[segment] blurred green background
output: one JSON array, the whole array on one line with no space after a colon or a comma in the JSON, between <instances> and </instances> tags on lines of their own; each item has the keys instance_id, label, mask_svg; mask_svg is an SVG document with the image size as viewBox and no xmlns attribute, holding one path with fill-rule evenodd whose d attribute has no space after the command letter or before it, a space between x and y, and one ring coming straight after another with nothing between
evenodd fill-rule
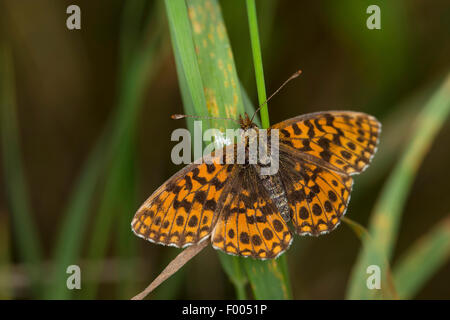
<instances>
[{"instance_id":1,"label":"blurred green background","mask_svg":"<svg viewBox=\"0 0 450 320\"><path fill-rule=\"evenodd\" d=\"M155 278L179 250L149 243L132 235L130 222L137 208L155 189L180 168L172 164L170 134L176 128L185 126L184 122L170 120L170 114L184 112L181 95L164 1L120 1L0 0L1 151L0 194L0 298L127 299L138 293ZM366 112L377 117L384 124L379 149L370 168L356 179L347 217L369 228L370 216L386 182L413 136L421 136L421 123L428 121L421 112L433 96L437 96L435 105L449 105L449 86L439 89L450 69L450 4L447 0L349 1L287 1L257 0L256 4L267 93L272 92L296 70L302 69L302 76L290 84L268 104L271 124L308 112L348 109ZM450 127L447 119L425 149L423 161L403 194L406 198L390 262L393 267L416 241L438 225L444 230L435 253L439 261L429 268L430 259L417 259L415 265L424 270L433 270L408 298L450 299L450 234L448 192L450 188ZM296 299L341 299L352 295L348 293L351 274L361 248L361 242L347 225L342 224L334 232L318 238L296 237L287 255L292 296ZM151 294L153 299L235 299L235 290L212 247L208 247ZM243 0L218 0L230 42L239 78L253 105L258 105L246 6ZM82 290L68 291L65 287L66 267L73 264L80 265L82 272ZM368 30L366 7L375 3L381 7L381 30ZM68 30L66 9L71 3L81 7L81 30Z\"/></svg>"}]
</instances>

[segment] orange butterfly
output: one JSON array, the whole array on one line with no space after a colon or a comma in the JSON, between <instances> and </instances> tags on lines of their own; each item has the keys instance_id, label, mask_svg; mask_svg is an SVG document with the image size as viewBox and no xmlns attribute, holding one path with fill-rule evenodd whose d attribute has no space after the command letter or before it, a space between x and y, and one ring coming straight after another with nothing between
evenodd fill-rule
<instances>
[{"instance_id":1,"label":"orange butterfly","mask_svg":"<svg viewBox=\"0 0 450 320\"><path fill-rule=\"evenodd\" d=\"M152 242L177 247L185 247L211 238L212 246L229 254L262 259L276 258L288 249L293 239L292 233L317 236L332 231L339 223L347 208L353 182L351 175L360 173L367 167L376 151L381 125L374 117L363 113L348 111L330 111L302 115L276 124L269 129L279 129L279 170L274 176L261 176L259 164L249 164L247 157L244 164L228 164L213 155L213 163L192 164L179 171L154 192L138 210L132 222L132 229L136 235ZM243 131L257 127L246 114L239 122ZM236 144L224 148L238 148Z\"/></svg>"}]
</instances>

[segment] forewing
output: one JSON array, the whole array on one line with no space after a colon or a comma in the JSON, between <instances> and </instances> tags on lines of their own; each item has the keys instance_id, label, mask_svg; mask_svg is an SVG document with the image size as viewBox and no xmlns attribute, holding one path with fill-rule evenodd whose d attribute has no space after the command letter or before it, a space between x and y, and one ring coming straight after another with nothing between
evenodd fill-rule
<instances>
[{"instance_id":1,"label":"forewing","mask_svg":"<svg viewBox=\"0 0 450 320\"><path fill-rule=\"evenodd\" d=\"M217 157L212 164L194 164L187 166L168 180L146 200L136 213L132 223L132 229L135 234L147 240L161 244L182 247L201 241L209 236L214 225L217 211L222 208L222 196L232 175L235 164L219 164Z\"/></svg>"},{"instance_id":2,"label":"forewing","mask_svg":"<svg viewBox=\"0 0 450 320\"><path fill-rule=\"evenodd\" d=\"M304 115L284 121L273 126L272 128L279 129L280 142L310 157L313 157L329 164L335 168L347 174L356 174L362 172L369 164L376 150L381 129L381 124L373 117L364 113L348 111L331 111L327 112L312 113Z\"/></svg>"}]
</instances>

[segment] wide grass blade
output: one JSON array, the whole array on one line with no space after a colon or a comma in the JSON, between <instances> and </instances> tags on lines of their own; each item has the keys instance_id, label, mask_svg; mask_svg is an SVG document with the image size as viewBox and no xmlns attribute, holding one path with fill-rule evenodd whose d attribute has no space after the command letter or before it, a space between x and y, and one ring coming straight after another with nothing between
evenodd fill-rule
<instances>
[{"instance_id":1,"label":"wide grass blade","mask_svg":"<svg viewBox=\"0 0 450 320\"><path fill-rule=\"evenodd\" d=\"M185 1L166 1L168 16L181 91L186 112L194 111L194 115L222 116L236 118L246 110L249 111L249 100L244 104L239 80L236 74L234 62L228 38L221 14L220 8L217 1L205 1L201 0L189 1L187 7ZM245 291L243 287L246 282L242 268L242 259L220 255L220 259L224 269L235 286L239 298L245 298ZM264 272L259 280L263 281L268 278L275 281L268 281L266 287L280 281L280 275L284 269L280 268L277 274L266 264L262 263ZM217 128L222 129L236 127L235 123L230 121L214 120L209 122ZM275 286L276 295L270 297L281 299L287 297L280 286ZM255 284L255 288L260 291L260 284ZM194 81L195 86L189 82ZM195 94L192 90L198 90ZM255 261L245 260L251 263ZM204 125L204 130L208 127Z\"/></svg>"},{"instance_id":2,"label":"wide grass blade","mask_svg":"<svg viewBox=\"0 0 450 320\"><path fill-rule=\"evenodd\" d=\"M171 34L172 44L179 74L179 81L182 92L184 106L188 106L190 114L201 115L207 115L206 101L203 89L203 83L196 55L191 26L189 21L186 2L182 0L169 1L165 1L168 20Z\"/></svg>"},{"instance_id":3,"label":"wide grass blade","mask_svg":"<svg viewBox=\"0 0 450 320\"><path fill-rule=\"evenodd\" d=\"M206 100L206 106L209 116L216 117L229 117L237 120L239 115L244 113L244 107L232 52L231 48L219 5L217 1L192 0L187 2L189 17L193 32L192 34L200 73L202 79L204 95ZM214 123L219 130L224 132L226 128L237 127L237 123L230 121L216 121L215 119Z\"/></svg>"},{"instance_id":4,"label":"wide grass blade","mask_svg":"<svg viewBox=\"0 0 450 320\"><path fill-rule=\"evenodd\" d=\"M396 240L403 207L408 196L411 185L423 159L430 147L435 136L444 123L450 110L450 75L448 75L440 88L435 93L417 116L415 126L414 134L397 164L390 175L375 206L371 217L369 231L373 240L374 246L367 245L362 247L350 279L347 296L351 299L369 299L374 297L374 290L369 290L366 286L366 268L370 265L378 265L385 276L386 265L379 257L385 257L388 262L392 255Z\"/></svg>"},{"instance_id":5,"label":"wide grass blade","mask_svg":"<svg viewBox=\"0 0 450 320\"><path fill-rule=\"evenodd\" d=\"M11 49L4 43L0 43L0 120L1 146L3 167L9 210L11 214L11 218L10 222L12 226L15 239L21 260L25 263L28 277L32 287L34 296L38 297L40 292L39 287L42 277L40 273L39 267L42 261L42 250L36 227L33 221L33 215L29 199L26 182L24 167L22 159L17 114L14 68L14 63Z\"/></svg>"},{"instance_id":6,"label":"wide grass blade","mask_svg":"<svg viewBox=\"0 0 450 320\"><path fill-rule=\"evenodd\" d=\"M245 273L241 266L241 258L237 257L230 256L224 253L220 252L218 254L222 267L232 283L234 285L236 293L236 298L240 300L244 300L247 298L246 293L246 288L248 281Z\"/></svg>"},{"instance_id":7,"label":"wide grass blade","mask_svg":"<svg viewBox=\"0 0 450 320\"><path fill-rule=\"evenodd\" d=\"M283 263L278 260L273 259L265 261L260 261L247 259L241 262L244 265L255 299L262 300L279 300L290 299L292 298L290 285L287 277L286 276L286 268L282 267Z\"/></svg>"},{"instance_id":8,"label":"wide grass blade","mask_svg":"<svg viewBox=\"0 0 450 320\"><path fill-rule=\"evenodd\" d=\"M218 7L216 1L211 2L214 6L207 9L204 1L190 2L188 7L184 0L177 0L173 1L166 1L166 7L179 82L185 113L193 115L211 116L213 115L237 118L239 114L243 112L243 103L239 97L239 88L235 85L238 83L230 48L221 16L217 14ZM245 277L237 258L219 254L220 259L223 268L234 285L239 299L245 299ZM217 103L218 96L224 101L237 98L235 108L229 107L227 112L224 106ZM228 121L214 120L215 127L228 128L237 126L234 122ZM217 30L211 19L211 11L205 10L214 10L216 19L220 18ZM213 120L203 120L203 131L212 127ZM219 78L209 76L210 84L201 76L211 71ZM188 129L193 133L193 120L187 119ZM196 50L197 48L199 56L202 55L204 59L200 65ZM218 73L220 57L221 65L226 69ZM232 68L233 73L229 72L228 65ZM194 37L195 30L201 31ZM208 92L207 99L204 92ZM196 26L191 28L191 23ZM228 85L224 86L227 80ZM195 20L191 22L190 18Z\"/></svg>"},{"instance_id":9,"label":"wide grass blade","mask_svg":"<svg viewBox=\"0 0 450 320\"><path fill-rule=\"evenodd\" d=\"M402 256L396 264L393 272L396 286L398 289L399 298L403 299L412 299L427 282L441 267L447 263L450 257L450 217L448 216L437 224L438 225L410 246L410 247Z\"/></svg>"}]
</instances>

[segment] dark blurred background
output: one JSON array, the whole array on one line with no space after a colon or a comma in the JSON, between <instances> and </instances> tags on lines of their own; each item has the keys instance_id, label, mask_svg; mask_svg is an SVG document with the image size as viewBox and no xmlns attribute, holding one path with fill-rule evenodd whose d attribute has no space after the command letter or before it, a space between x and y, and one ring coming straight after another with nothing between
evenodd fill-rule
<instances>
[{"instance_id":1,"label":"dark blurred background","mask_svg":"<svg viewBox=\"0 0 450 320\"><path fill-rule=\"evenodd\" d=\"M337 109L348 109L366 112L377 117L384 124L380 148L372 166L356 180L347 216L365 226L384 181L411 133L408 129L411 121L450 69L450 3L446 0L348 1L279 1L257 0L266 86L268 93L272 92L297 69L303 69L301 77L290 84L271 101L269 110L271 124L303 113ZM31 216L41 243L44 269L51 268L54 250L59 238L66 208L89 155L101 137L118 103L121 75L119 49L124 1L0 0L1 39L11 48L15 78L19 140ZM88 254L96 228L95 220L102 195L102 183L96 185L83 231L77 239L81 245L80 258L72 262L83 269L83 283L92 282L99 286L93 298L127 298L142 290L179 251L146 242L130 233L119 235L119 230L129 230L129 224L137 208L155 189L180 168L173 165L170 159L172 129L185 126L184 122L170 120L170 114L184 112L167 23L163 16L161 37L154 63L154 73L148 83L136 125L132 163L133 180L125 180L123 188L133 192L131 210L120 210L120 192L111 200L117 212L107 236L106 251L100 262L101 273L90 279ZM335 232L318 238L297 237L287 254L295 299L340 299L344 297L348 278L361 244L347 225L341 225ZM450 189L450 127L447 122L434 141L417 175L402 217L395 257L450 212L448 193ZM172 278L155 291L153 298L221 299L235 297L233 288L222 269L215 251L209 246ZM17 243L20 228L15 228L4 172L0 172L0 221L3 232L1 290L3 298L33 298ZM221 0L221 5L239 76L251 99L256 104L256 92L245 4L237 0ZM417 299L450 298L450 265L448 261L418 294ZM378 4L381 9L381 30L367 30L365 9L371 4ZM81 30L68 30L66 9L71 3L81 7ZM164 13L156 1L146 1L144 19L156 19ZM83 289L74 293L75 298L85 298ZM123 273L121 267L129 264L132 271ZM117 147L111 159L120 156L121 149ZM125 248L120 249L123 237L127 239ZM41 290L46 290L46 272Z\"/></svg>"}]
</instances>

